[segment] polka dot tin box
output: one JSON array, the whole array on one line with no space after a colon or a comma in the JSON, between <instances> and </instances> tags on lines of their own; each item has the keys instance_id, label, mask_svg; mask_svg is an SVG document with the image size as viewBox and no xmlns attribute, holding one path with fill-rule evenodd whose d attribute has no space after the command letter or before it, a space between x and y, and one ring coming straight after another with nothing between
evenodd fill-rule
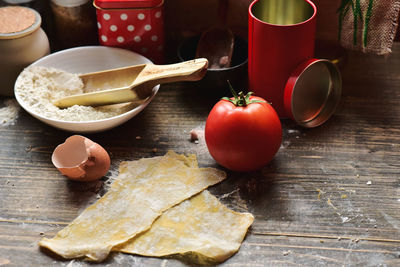
<instances>
[{"instance_id":1,"label":"polka dot tin box","mask_svg":"<svg viewBox=\"0 0 400 267\"><path fill-rule=\"evenodd\" d=\"M94 0L93 4L96 8L98 32L100 44L106 46L118 47L128 49L143 55L148 58L153 62L158 64L163 63L164 53L163 0Z\"/></svg>"}]
</instances>

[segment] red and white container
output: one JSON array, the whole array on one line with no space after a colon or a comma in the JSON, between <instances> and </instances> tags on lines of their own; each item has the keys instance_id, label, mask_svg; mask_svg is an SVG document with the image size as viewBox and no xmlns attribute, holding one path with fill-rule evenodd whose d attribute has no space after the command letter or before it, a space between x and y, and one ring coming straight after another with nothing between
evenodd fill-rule
<instances>
[{"instance_id":1,"label":"red and white container","mask_svg":"<svg viewBox=\"0 0 400 267\"><path fill-rule=\"evenodd\" d=\"M94 0L93 4L96 8L98 32L100 45L118 47L128 49L143 55L158 64L163 63L164 55L164 31L163 8L163 0Z\"/></svg>"}]
</instances>

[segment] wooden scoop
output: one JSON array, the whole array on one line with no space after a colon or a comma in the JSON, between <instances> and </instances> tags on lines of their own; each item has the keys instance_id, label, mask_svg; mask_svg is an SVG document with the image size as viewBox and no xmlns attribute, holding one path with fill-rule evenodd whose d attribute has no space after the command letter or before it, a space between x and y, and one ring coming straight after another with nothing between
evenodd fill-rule
<instances>
[{"instance_id":1,"label":"wooden scoop","mask_svg":"<svg viewBox=\"0 0 400 267\"><path fill-rule=\"evenodd\" d=\"M84 84L84 91L89 93L70 96L56 100L53 104L58 107L65 108L75 105L92 106L97 106L121 103L129 102L146 99L151 94L152 88L158 84L180 81L196 81L202 79L207 70L208 62L204 57L175 64L165 65L144 64L96 72L79 75Z\"/></svg>"}]
</instances>

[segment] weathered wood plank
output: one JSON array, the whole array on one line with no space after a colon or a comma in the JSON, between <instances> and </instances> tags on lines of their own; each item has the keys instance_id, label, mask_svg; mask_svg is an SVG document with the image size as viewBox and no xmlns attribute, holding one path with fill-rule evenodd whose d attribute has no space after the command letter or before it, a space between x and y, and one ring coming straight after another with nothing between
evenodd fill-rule
<instances>
[{"instance_id":1,"label":"weathered wood plank","mask_svg":"<svg viewBox=\"0 0 400 267\"><path fill-rule=\"evenodd\" d=\"M302 129L289 120L283 120L283 143L280 150L272 162L260 171L245 174L228 172L229 179L209 190L224 203L235 210L252 212L256 219L239 253L224 263L225 266L365 266L387 265L395 266L400 264L400 108L400 45L396 44L392 57L386 58L350 53L350 58L343 72L344 84L343 98L336 113L327 123L315 129ZM109 184L116 175L119 163L124 160L131 160L163 154L170 149L183 153L197 153L201 166L218 166L209 155L202 135L199 144L190 142L190 130L196 128L201 132L204 128L206 118L219 93L204 92L213 89L211 85L203 89L190 83L182 83L163 87L152 103L139 115L120 127L103 133L88 135L93 140L103 145L111 154L112 164L110 171L100 182L85 184L66 180L51 164L50 156L54 148L71 134L47 126L21 111L14 125L0 128L0 264L9 261L9 266L65 266L70 263L39 250L37 243L43 236L50 237L72 220L86 207L106 191ZM185 266L182 262L172 259L158 259L116 254L109 258L104 264L119 266ZM79 262L83 266L90 266L85 263Z\"/></svg>"}]
</instances>

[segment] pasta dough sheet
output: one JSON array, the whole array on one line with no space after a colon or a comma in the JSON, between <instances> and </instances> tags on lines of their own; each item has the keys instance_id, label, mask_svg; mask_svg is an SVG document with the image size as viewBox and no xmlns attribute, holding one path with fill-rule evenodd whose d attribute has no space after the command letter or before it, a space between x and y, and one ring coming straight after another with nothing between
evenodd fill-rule
<instances>
[{"instance_id":1,"label":"pasta dough sheet","mask_svg":"<svg viewBox=\"0 0 400 267\"><path fill-rule=\"evenodd\" d=\"M104 260L114 246L125 242L142 232L148 230L156 219L166 210L200 192L206 188L223 180L226 176L225 172L212 168L198 168L195 156L186 157L170 151L164 156L121 163L117 179L106 194L95 203L87 208L70 224L59 232L51 239L44 238L39 243L40 247L45 247L65 258L74 258L85 257L91 260L98 261Z\"/></svg>"},{"instance_id":2,"label":"pasta dough sheet","mask_svg":"<svg viewBox=\"0 0 400 267\"><path fill-rule=\"evenodd\" d=\"M253 215L246 213L239 213L231 210L226 207L216 198L206 190L201 193L193 197L166 211L157 219L149 230L128 241L126 244L115 248L115 250L127 253L158 257L178 254L191 256L195 254L197 259L214 262L222 262L238 251L247 231L254 219Z\"/></svg>"}]
</instances>

